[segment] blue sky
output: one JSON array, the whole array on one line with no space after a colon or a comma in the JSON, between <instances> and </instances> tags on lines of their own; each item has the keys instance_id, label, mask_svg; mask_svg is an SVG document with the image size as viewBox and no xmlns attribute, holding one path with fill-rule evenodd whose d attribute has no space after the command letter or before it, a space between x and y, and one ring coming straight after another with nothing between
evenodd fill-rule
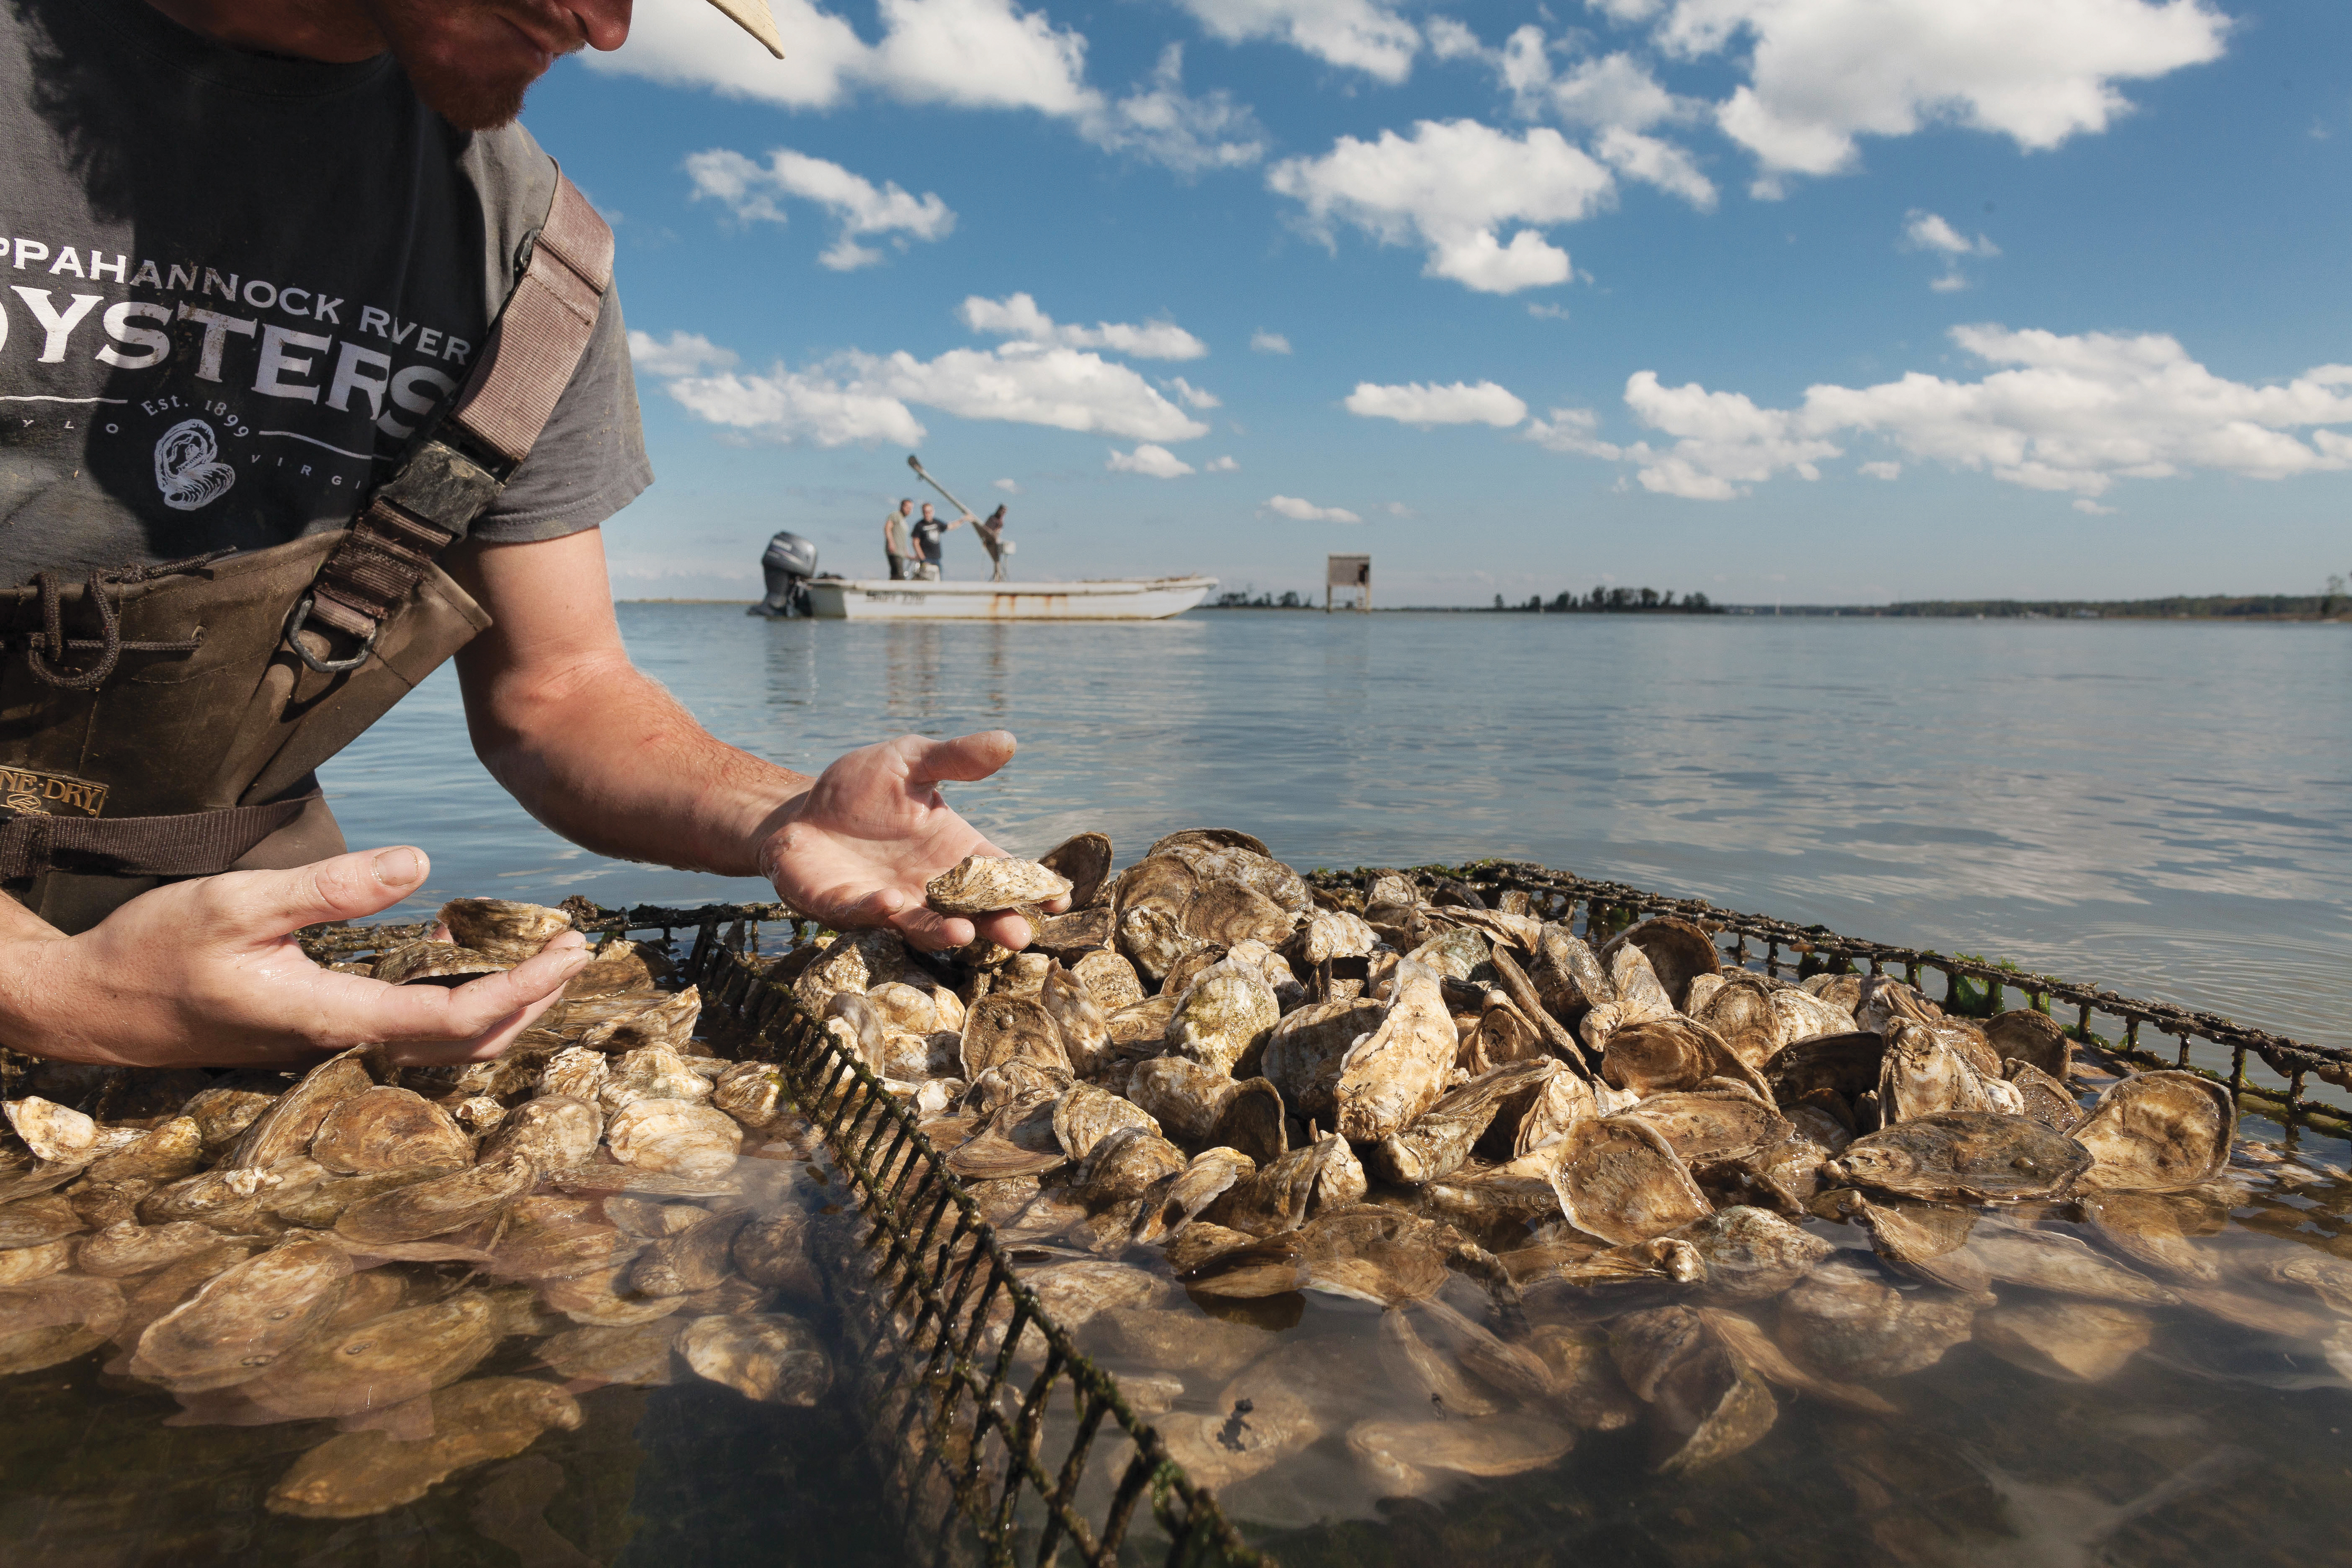
<instances>
[{"instance_id":1,"label":"blue sky","mask_svg":"<svg viewBox=\"0 0 2352 1568\"><path fill-rule=\"evenodd\" d=\"M606 530L622 597L748 595L765 535L786 526L818 542L826 569L877 574L880 512L908 488L909 449L977 509L1007 501L1024 575L1212 572L1234 586L1311 588L1326 551L1371 551L1385 603L1475 603L1613 582L1749 602L2317 590L2328 572L2352 572L2352 312L2344 281L2352 246L2352 15L2339 5L2124 0L1598 0L1591 5L1444 7L1373 0L1139 0L1027 8L1010 0L778 1L789 59L773 62L699 0L641 0L632 43L617 55L562 62L527 104L525 121L615 222L656 487ZM950 535L950 575L977 575L977 546Z\"/></svg>"}]
</instances>

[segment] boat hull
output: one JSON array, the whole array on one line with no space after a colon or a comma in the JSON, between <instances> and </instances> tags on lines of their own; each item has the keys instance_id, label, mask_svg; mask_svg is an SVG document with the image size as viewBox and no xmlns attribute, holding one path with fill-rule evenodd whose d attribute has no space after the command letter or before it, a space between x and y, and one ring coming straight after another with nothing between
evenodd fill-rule
<instances>
[{"instance_id":1,"label":"boat hull","mask_svg":"<svg viewBox=\"0 0 2352 1568\"><path fill-rule=\"evenodd\" d=\"M1168 618L1196 606L1216 584L1216 578L1199 577L1075 582L925 582L817 579L806 584L814 618L860 620L1020 620L1030 621L1150 620Z\"/></svg>"}]
</instances>

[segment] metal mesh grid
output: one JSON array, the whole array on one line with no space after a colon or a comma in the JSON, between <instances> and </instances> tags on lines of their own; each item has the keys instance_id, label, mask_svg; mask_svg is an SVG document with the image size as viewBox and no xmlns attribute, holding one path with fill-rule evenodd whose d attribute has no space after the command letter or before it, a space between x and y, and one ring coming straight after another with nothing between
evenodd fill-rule
<instances>
[{"instance_id":1,"label":"metal mesh grid","mask_svg":"<svg viewBox=\"0 0 2352 1568\"><path fill-rule=\"evenodd\" d=\"M1261 1563L1205 1489L1189 1480L1152 1428L1016 1277L979 1205L879 1078L809 1019L761 959L762 925L784 924L795 942L806 933L782 904L604 909L577 898L565 906L588 932L695 932L679 974L701 987L707 1010L738 1033L740 1054L772 1061L855 1191L855 1213L834 1240L835 1282L877 1458L900 1506L911 1556L936 1562L1234 1564ZM2352 1081L2352 1053L2244 1027L2220 1016L1952 955L1880 943L1517 861L1403 870L1438 898L1526 892L1536 913L1597 942L1652 914L1677 914L1714 932L1726 963L1795 977L1843 969L1943 975L1946 1010L1979 1016L2001 1010L2012 990L2037 1010L2073 1009L2068 1035L2141 1067L2184 1067L2230 1085L2243 1105L2282 1124L2291 1142L2299 1128L2352 1136L2352 1115L2339 1092ZM302 944L316 958L341 957L423 934L427 927L347 926L306 931ZM1312 872L1308 883L1338 904L1358 897L1384 868ZM1147 1500L1165 1542L1134 1539L1137 1511ZM2144 1030L2172 1040L2169 1058L2143 1045ZM2314 1080L2339 1093L2318 1099Z\"/></svg>"}]
</instances>

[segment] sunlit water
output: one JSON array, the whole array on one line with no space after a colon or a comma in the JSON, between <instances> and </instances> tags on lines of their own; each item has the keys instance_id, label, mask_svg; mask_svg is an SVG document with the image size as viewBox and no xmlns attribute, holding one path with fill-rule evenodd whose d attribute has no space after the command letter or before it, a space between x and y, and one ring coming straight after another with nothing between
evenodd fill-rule
<instances>
[{"instance_id":1,"label":"sunlit water","mask_svg":"<svg viewBox=\"0 0 2352 1568\"><path fill-rule=\"evenodd\" d=\"M2345 628L1497 615L1198 613L1171 623L1103 626L900 625L757 621L731 606L623 605L630 651L723 740L808 772L847 748L895 733L1010 728L1023 750L995 780L950 787L956 805L1008 850L1036 852L1083 828L1108 831L1126 859L1175 826L1238 826L1300 868L1515 857L1874 939L1982 954L2325 1043L2352 1044L2352 641ZM604 860L562 842L526 817L470 757L453 681L445 671L325 772L327 788L353 845L415 841L436 858L423 907L457 893L687 902L762 897L761 886Z\"/></svg>"},{"instance_id":2,"label":"sunlit water","mask_svg":"<svg viewBox=\"0 0 2352 1568\"><path fill-rule=\"evenodd\" d=\"M2324 1041L2351 1042L2352 726L2341 700L2352 643L2337 630L1224 613L1150 626L879 626L758 623L727 607L629 605L621 612L633 653L723 738L797 768L887 733L1010 727L1024 749L999 780L954 787L956 803L1009 849L1035 851L1082 827L1108 830L1127 858L1173 826L1246 827L1299 867L1518 857L1871 937L1988 954ZM2027 1564L2317 1563L2336 1559L2352 1507L2352 1385L2314 1337L2230 1326L2187 1307L2155 1309L2149 1347L2098 1385L2052 1382L1963 1343L1928 1370L1881 1384L1900 1414L1867 1418L1784 1394L1776 1427L1753 1448L1690 1478L1654 1479L1643 1432L1585 1433L1566 1460L1541 1472L1387 1499L1349 1456L1343 1434L1364 1415L1410 1416L1371 1350L1369 1307L1315 1295L1271 1310L1287 1351L1360 1347L1331 1364L1328 1435L1292 1462L1230 1490L1232 1513L1291 1563ZM344 1522L283 1520L258 1503L316 1427L163 1427L173 1405L82 1363L9 1381L0 1544L46 1564L257 1560L323 1563L887 1563L875 1489L842 1398L814 1411L763 1409L706 1383L583 1394L587 1423L383 1516ZM453 681L437 677L327 774L352 843L421 842L436 860L420 910L457 893L688 903L761 896L761 888L589 857L530 824L467 753ZM2246 1261L2302 1244L2352 1255L2342 1143L2309 1139L2288 1180L2248 1167L2248 1205L2212 1247ZM2232 1287L2271 1305L2325 1316L2315 1299L2242 1279ZM1218 1411L1220 1379L1193 1377L1177 1407ZM1458 1278L1447 1296L1475 1316L1485 1298ZM1853 1248L1859 1231L1817 1223L1817 1235ZM491 1369L530 1370L520 1344ZM1582 1310L1531 1299L1534 1316Z\"/></svg>"}]
</instances>

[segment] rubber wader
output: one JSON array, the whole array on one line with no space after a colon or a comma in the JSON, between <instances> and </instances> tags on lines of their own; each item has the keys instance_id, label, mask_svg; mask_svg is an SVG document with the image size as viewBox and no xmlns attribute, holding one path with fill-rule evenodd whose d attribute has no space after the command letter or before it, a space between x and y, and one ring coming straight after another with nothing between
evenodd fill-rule
<instances>
[{"instance_id":1,"label":"rubber wader","mask_svg":"<svg viewBox=\"0 0 2352 1568\"><path fill-rule=\"evenodd\" d=\"M435 562L491 502L530 449L584 353L612 276L611 230L560 173L551 205L473 370L437 425L428 425L348 528L260 551L95 573L77 585L41 573L27 587L0 593L0 640L25 658L0 661L0 886L59 929L78 932L161 882L237 869L284 868L343 852L344 844L313 773L489 624L489 617Z\"/></svg>"}]
</instances>

